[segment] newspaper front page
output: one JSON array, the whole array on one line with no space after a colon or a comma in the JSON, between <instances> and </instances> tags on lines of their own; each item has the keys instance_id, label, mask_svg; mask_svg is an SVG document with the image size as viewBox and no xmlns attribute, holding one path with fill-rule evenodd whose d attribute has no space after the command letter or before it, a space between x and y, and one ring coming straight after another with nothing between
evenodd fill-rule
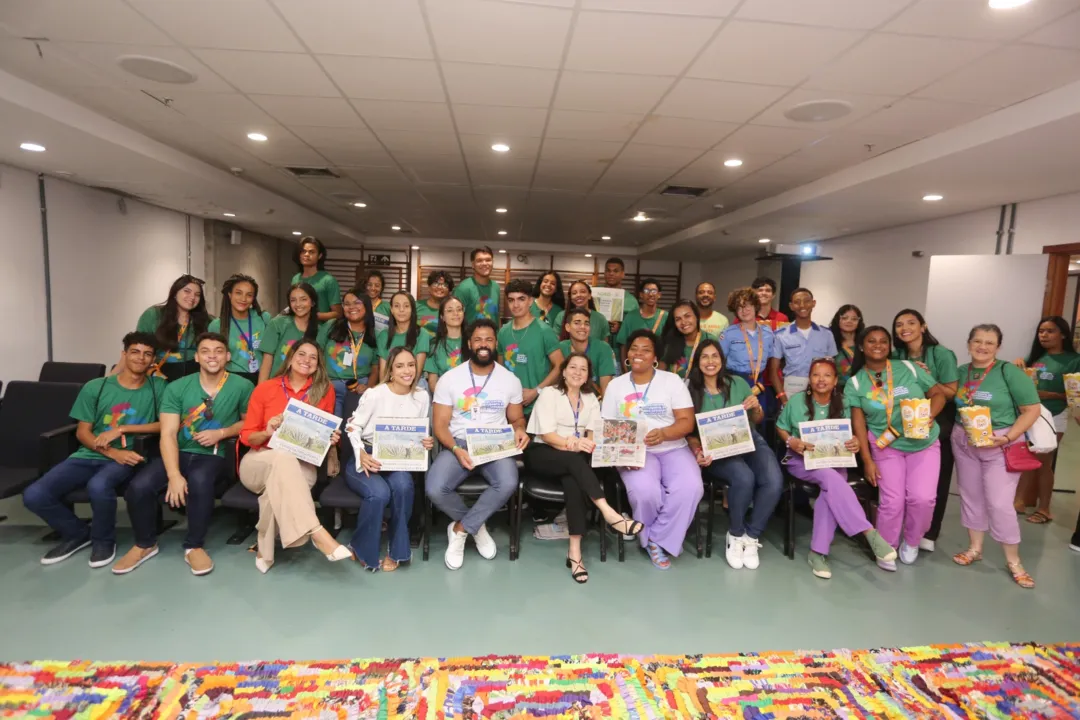
<instances>
[{"instance_id":1,"label":"newspaper front page","mask_svg":"<svg viewBox=\"0 0 1080 720\"><path fill-rule=\"evenodd\" d=\"M331 436L341 425L341 418L291 397L283 413L284 420L269 440L268 447L290 453L300 460L317 466L321 465L331 445Z\"/></svg>"}]
</instances>

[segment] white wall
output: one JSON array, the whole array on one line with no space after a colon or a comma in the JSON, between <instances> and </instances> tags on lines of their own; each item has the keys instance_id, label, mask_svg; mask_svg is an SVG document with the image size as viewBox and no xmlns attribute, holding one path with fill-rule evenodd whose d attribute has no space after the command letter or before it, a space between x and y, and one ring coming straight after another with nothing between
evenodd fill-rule
<instances>
[{"instance_id":1,"label":"white wall","mask_svg":"<svg viewBox=\"0 0 1080 720\"><path fill-rule=\"evenodd\" d=\"M731 319L733 314L727 310L727 298L730 292L741 287L747 287L759 274L759 264L755 259L756 255L745 255L707 263L701 266L700 281L708 281L714 285L716 292L716 301L714 309ZM779 283L779 272L771 276ZM692 287L688 292L693 292Z\"/></svg>"},{"instance_id":2,"label":"white wall","mask_svg":"<svg viewBox=\"0 0 1080 720\"><path fill-rule=\"evenodd\" d=\"M0 335L0 381L6 383L12 380L36 380L42 363L47 359L47 339L45 274L37 177L32 173L0 165L0 254L4 258L0 265L0 317L5 318L3 331Z\"/></svg>"},{"instance_id":3,"label":"white wall","mask_svg":"<svg viewBox=\"0 0 1080 720\"><path fill-rule=\"evenodd\" d=\"M221 301L220 287L231 275L239 273L253 277L259 286L259 303L263 310L275 315L281 308L279 301L281 286L279 248L280 240L242 229L240 245L231 244L231 231L236 228L226 223L209 221L205 223L205 248L208 307L212 315L220 313ZM288 267L290 274L296 270L290 262Z\"/></svg>"}]
</instances>

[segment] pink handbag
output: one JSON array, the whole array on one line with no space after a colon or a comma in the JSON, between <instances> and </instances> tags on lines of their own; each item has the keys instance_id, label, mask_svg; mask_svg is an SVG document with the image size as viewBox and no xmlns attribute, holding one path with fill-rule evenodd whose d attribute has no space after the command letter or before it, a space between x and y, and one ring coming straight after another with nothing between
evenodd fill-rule
<instances>
[{"instance_id":1,"label":"pink handbag","mask_svg":"<svg viewBox=\"0 0 1080 720\"><path fill-rule=\"evenodd\" d=\"M1042 465L1041 461L1032 453L1027 444L1026 440L1022 438L1021 441L1013 443L1003 448L1003 452L1005 457L1005 464L1008 471L1014 473L1035 470L1039 469Z\"/></svg>"}]
</instances>

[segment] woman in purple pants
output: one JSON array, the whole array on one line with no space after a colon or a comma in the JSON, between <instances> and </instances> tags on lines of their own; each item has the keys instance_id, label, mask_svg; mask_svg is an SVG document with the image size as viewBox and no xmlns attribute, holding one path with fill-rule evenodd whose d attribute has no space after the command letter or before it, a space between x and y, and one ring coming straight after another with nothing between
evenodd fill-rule
<instances>
[{"instance_id":1,"label":"woman in purple pants","mask_svg":"<svg viewBox=\"0 0 1080 720\"><path fill-rule=\"evenodd\" d=\"M798 423L805 422L849 418L850 412L838 387L838 372L833 358L819 358L812 362L809 372L809 385L806 391L792 396L780 414L776 426L779 439L787 445L789 452L784 462L790 473L798 479L819 486L820 494L814 509L813 533L808 561L815 576L824 579L832 578L827 556L837 527L850 536L864 534L878 562L894 562L898 554L870 523L852 488L848 484L846 470L842 468L806 469L803 454L814 450L814 445L802 440ZM844 444L849 452L859 452L859 440L853 437Z\"/></svg>"}]
</instances>

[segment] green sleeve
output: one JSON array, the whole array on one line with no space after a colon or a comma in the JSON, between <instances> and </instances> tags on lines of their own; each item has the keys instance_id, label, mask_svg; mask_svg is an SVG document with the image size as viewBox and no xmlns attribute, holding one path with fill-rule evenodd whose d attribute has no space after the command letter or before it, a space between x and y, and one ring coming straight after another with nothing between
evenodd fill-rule
<instances>
[{"instance_id":1,"label":"green sleeve","mask_svg":"<svg viewBox=\"0 0 1080 720\"><path fill-rule=\"evenodd\" d=\"M791 400L784 406L779 415L776 422L776 427L783 430L791 435L799 437L798 422L792 417L794 413L794 408L798 402Z\"/></svg>"},{"instance_id":2,"label":"green sleeve","mask_svg":"<svg viewBox=\"0 0 1080 720\"><path fill-rule=\"evenodd\" d=\"M251 395L254 391L254 387L253 383L245 378L240 378L243 382L240 391L240 398L239 411L240 415L245 415L250 399Z\"/></svg>"},{"instance_id":3,"label":"green sleeve","mask_svg":"<svg viewBox=\"0 0 1080 720\"><path fill-rule=\"evenodd\" d=\"M438 374L438 370L436 362L436 357L434 353L429 353L425 360L423 371L425 373L429 373Z\"/></svg>"},{"instance_id":4,"label":"green sleeve","mask_svg":"<svg viewBox=\"0 0 1080 720\"><path fill-rule=\"evenodd\" d=\"M742 377L733 375L731 381L728 404L731 406L742 403L745 399L751 395L751 389L748 383Z\"/></svg>"},{"instance_id":5,"label":"green sleeve","mask_svg":"<svg viewBox=\"0 0 1080 720\"><path fill-rule=\"evenodd\" d=\"M844 390L844 403L850 408L861 408L861 404L859 392L855 387L856 376L853 375L845 385Z\"/></svg>"},{"instance_id":6,"label":"green sleeve","mask_svg":"<svg viewBox=\"0 0 1080 720\"><path fill-rule=\"evenodd\" d=\"M220 318L214 317L209 323L207 327L207 332L212 333L220 333L220 328L221 322Z\"/></svg>"},{"instance_id":7,"label":"green sleeve","mask_svg":"<svg viewBox=\"0 0 1080 720\"><path fill-rule=\"evenodd\" d=\"M137 321L136 330L140 332L144 332L155 333L156 331L160 316L159 309L155 306L151 306L142 313Z\"/></svg>"},{"instance_id":8,"label":"green sleeve","mask_svg":"<svg viewBox=\"0 0 1080 720\"><path fill-rule=\"evenodd\" d=\"M95 405L98 397L102 390L102 386L109 378L97 378L85 384L80 390L70 413L70 417L78 421L94 424L96 420L96 409Z\"/></svg>"},{"instance_id":9,"label":"green sleeve","mask_svg":"<svg viewBox=\"0 0 1080 720\"><path fill-rule=\"evenodd\" d=\"M316 341L319 346L322 347L327 343L329 334L333 324L336 321L330 320L320 324L316 334Z\"/></svg>"},{"instance_id":10,"label":"green sleeve","mask_svg":"<svg viewBox=\"0 0 1080 720\"><path fill-rule=\"evenodd\" d=\"M388 355L387 341L388 335L388 331L384 330L379 332L376 337L377 345L377 356L381 359L387 359Z\"/></svg>"},{"instance_id":11,"label":"green sleeve","mask_svg":"<svg viewBox=\"0 0 1080 720\"><path fill-rule=\"evenodd\" d=\"M619 327L619 330L616 336L615 342L617 346L624 346L628 337L629 319L625 313L623 320Z\"/></svg>"},{"instance_id":12,"label":"green sleeve","mask_svg":"<svg viewBox=\"0 0 1080 720\"><path fill-rule=\"evenodd\" d=\"M556 333L557 335L561 335L563 327L563 323L565 315L565 310L560 310L556 316L555 316L552 328Z\"/></svg>"},{"instance_id":13,"label":"green sleeve","mask_svg":"<svg viewBox=\"0 0 1080 720\"><path fill-rule=\"evenodd\" d=\"M453 289L453 296L461 300L464 306L466 321L470 320L475 311L475 305L478 297L478 293L463 281Z\"/></svg>"},{"instance_id":14,"label":"green sleeve","mask_svg":"<svg viewBox=\"0 0 1080 720\"><path fill-rule=\"evenodd\" d=\"M301 280L301 273L298 272L291 277L290 283L290 287L298 284Z\"/></svg>"},{"instance_id":15,"label":"green sleeve","mask_svg":"<svg viewBox=\"0 0 1080 720\"><path fill-rule=\"evenodd\" d=\"M597 377L612 376L616 375L616 365L613 351L608 343L602 343L597 364L596 373Z\"/></svg>"},{"instance_id":16,"label":"green sleeve","mask_svg":"<svg viewBox=\"0 0 1080 720\"><path fill-rule=\"evenodd\" d=\"M543 330L541 336L545 357L549 356L553 352L560 349L558 337L550 327L544 323L540 323Z\"/></svg>"},{"instance_id":17,"label":"green sleeve","mask_svg":"<svg viewBox=\"0 0 1080 720\"><path fill-rule=\"evenodd\" d=\"M342 295L339 283L335 277L329 274L328 273L325 285L325 290L328 301L331 306L341 304L342 300Z\"/></svg>"},{"instance_id":18,"label":"green sleeve","mask_svg":"<svg viewBox=\"0 0 1080 720\"><path fill-rule=\"evenodd\" d=\"M931 388L939 382L935 378L935 377L918 365L913 362L911 363L915 370L915 378L918 384L922 388L924 395Z\"/></svg>"},{"instance_id":19,"label":"green sleeve","mask_svg":"<svg viewBox=\"0 0 1080 720\"><path fill-rule=\"evenodd\" d=\"M949 349L941 345L936 345L934 351L935 361L933 367L934 375L937 381L942 384L946 384L954 382L958 382L959 378L958 368L956 355Z\"/></svg>"},{"instance_id":20,"label":"green sleeve","mask_svg":"<svg viewBox=\"0 0 1080 720\"><path fill-rule=\"evenodd\" d=\"M421 327L418 333L417 341L414 347L414 355L425 354L430 354L430 349L431 337L429 333Z\"/></svg>"},{"instance_id":21,"label":"green sleeve","mask_svg":"<svg viewBox=\"0 0 1080 720\"><path fill-rule=\"evenodd\" d=\"M281 343L282 331L282 321L292 322L290 318L286 316L279 316L267 324L260 340L259 352L273 356L274 358Z\"/></svg>"},{"instance_id":22,"label":"green sleeve","mask_svg":"<svg viewBox=\"0 0 1080 720\"><path fill-rule=\"evenodd\" d=\"M1037 405L1041 403L1036 386L1023 370L1008 362L1001 362L1002 370L1006 386L1014 403L1018 406Z\"/></svg>"},{"instance_id":23,"label":"green sleeve","mask_svg":"<svg viewBox=\"0 0 1080 720\"><path fill-rule=\"evenodd\" d=\"M161 404L160 412L180 415L183 411L182 395L183 393L182 388L184 384L180 382L175 382L167 386Z\"/></svg>"}]
</instances>

